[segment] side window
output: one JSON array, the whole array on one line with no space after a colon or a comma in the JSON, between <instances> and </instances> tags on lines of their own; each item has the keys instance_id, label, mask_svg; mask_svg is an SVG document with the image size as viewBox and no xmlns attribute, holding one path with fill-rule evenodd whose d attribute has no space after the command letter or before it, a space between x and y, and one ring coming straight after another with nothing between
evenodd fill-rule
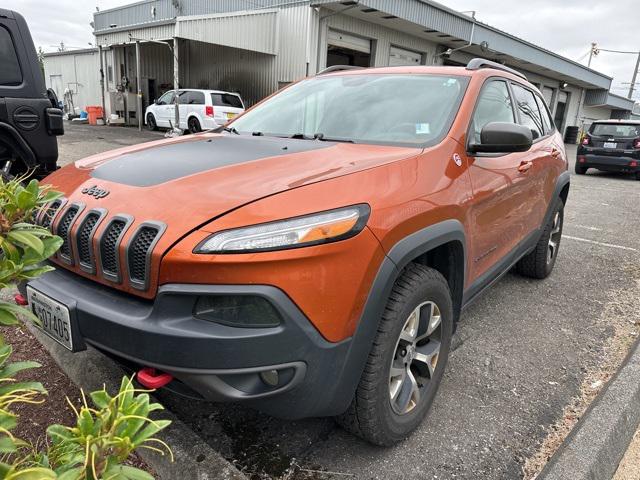
<instances>
[{"instance_id":1,"label":"side window","mask_svg":"<svg viewBox=\"0 0 640 480\"><path fill-rule=\"evenodd\" d=\"M500 122L515 123L515 120L512 103L507 85L505 81L497 80L489 80L483 87L479 96L472 120L472 126L471 131L472 139L472 143L479 144L481 140L480 135L483 127L487 124L493 122Z\"/></svg>"},{"instance_id":2,"label":"side window","mask_svg":"<svg viewBox=\"0 0 640 480\"><path fill-rule=\"evenodd\" d=\"M188 99L188 103L192 105L204 105L205 103L205 96L203 92L191 91L189 94Z\"/></svg>"},{"instance_id":3,"label":"side window","mask_svg":"<svg viewBox=\"0 0 640 480\"><path fill-rule=\"evenodd\" d=\"M185 91L179 91L177 97L178 95L178 103L182 105L188 104L189 103L188 100L190 93L191 92Z\"/></svg>"},{"instance_id":4,"label":"side window","mask_svg":"<svg viewBox=\"0 0 640 480\"><path fill-rule=\"evenodd\" d=\"M542 122L544 127L544 131L545 135L550 133L555 129L551 116L547 107L543 99L539 96L535 94L535 98L538 104L539 110L541 114L542 118Z\"/></svg>"},{"instance_id":5,"label":"side window","mask_svg":"<svg viewBox=\"0 0 640 480\"><path fill-rule=\"evenodd\" d=\"M540 111L533 92L517 84L512 84L516 105L519 113L520 121L522 125L531 129L534 140L543 136L545 131Z\"/></svg>"},{"instance_id":6,"label":"side window","mask_svg":"<svg viewBox=\"0 0 640 480\"><path fill-rule=\"evenodd\" d=\"M21 85L23 78L12 38L8 30L1 26L0 27L0 85L9 86Z\"/></svg>"},{"instance_id":7,"label":"side window","mask_svg":"<svg viewBox=\"0 0 640 480\"><path fill-rule=\"evenodd\" d=\"M165 105L173 103L174 99L174 93L175 92L171 91L166 93L159 99L158 104L159 105Z\"/></svg>"}]
</instances>

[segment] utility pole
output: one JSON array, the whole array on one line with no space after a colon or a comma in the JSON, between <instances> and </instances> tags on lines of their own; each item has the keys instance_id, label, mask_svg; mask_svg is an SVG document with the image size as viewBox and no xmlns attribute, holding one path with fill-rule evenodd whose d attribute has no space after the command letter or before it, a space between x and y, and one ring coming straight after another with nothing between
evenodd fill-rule
<instances>
[{"instance_id":1,"label":"utility pole","mask_svg":"<svg viewBox=\"0 0 640 480\"><path fill-rule=\"evenodd\" d=\"M588 65L589 69L590 68L593 56L595 55L596 57L599 53L599 49L597 48L597 44L596 42L592 42L591 44L591 48L589 56Z\"/></svg>"},{"instance_id":2,"label":"utility pole","mask_svg":"<svg viewBox=\"0 0 640 480\"><path fill-rule=\"evenodd\" d=\"M640 64L640 52L638 52L638 55L630 87L628 97L630 99L632 99L635 88L636 81Z\"/></svg>"}]
</instances>

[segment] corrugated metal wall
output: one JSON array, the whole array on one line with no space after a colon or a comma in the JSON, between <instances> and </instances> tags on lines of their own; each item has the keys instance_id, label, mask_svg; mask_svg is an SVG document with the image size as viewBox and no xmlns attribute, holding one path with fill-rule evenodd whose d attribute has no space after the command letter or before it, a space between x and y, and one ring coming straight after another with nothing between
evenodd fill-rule
<instances>
[{"instance_id":1,"label":"corrugated metal wall","mask_svg":"<svg viewBox=\"0 0 640 480\"><path fill-rule=\"evenodd\" d=\"M56 89L62 84L62 91L57 93L61 101L66 88L73 92L74 105L82 109L89 105L101 105L99 63L99 55L97 51L87 52L74 54L70 52L65 55L44 56L45 78L47 87ZM61 76L61 82L57 84L57 79L52 80L52 76Z\"/></svg>"},{"instance_id":2,"label":"corrugated metal wall","mask_svg":"<svg viewBox=\"0 0 640 480\"><path fill-rule=\"evenodd\" d=\"M251 105L277 90L281 85L300 79L307 74L307 59L315 63L316 44L308 53L307 43L311 43L306 34L310 20L310 16L316 13L306 5L283 8L278 13L279 44L277 56L229 47L193 41L185 41L181 43L181 70L186 73L182 84L187 88L219 89L240 92L247 104Z\"/></svg>"}]
</instances>

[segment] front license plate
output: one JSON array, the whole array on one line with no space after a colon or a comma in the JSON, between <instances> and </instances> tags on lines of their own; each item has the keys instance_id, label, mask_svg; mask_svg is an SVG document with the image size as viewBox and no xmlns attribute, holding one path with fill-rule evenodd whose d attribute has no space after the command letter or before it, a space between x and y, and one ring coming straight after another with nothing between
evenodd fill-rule
<instances>
[{"instance_id":1,"label":"front license plate","mask_svg":"<svg viewBox=\"0 0 640 480\"><path fill-rule=\"evenodd\" d=\"M604 142L604 148L610 148L614 149L617 148L617 143L613 142Z\"/></svg>"},{"instance_id":2,"label":"front license plate","mask_svg":"<svg viewBox=\"0 0 640 480\"><path fill-rule=\"evenodd\" d=\"M69 350L73 350L73 342L69 308L55 300L45 295L29 286L27 286L27 297L30 309L38 317L41 322L41 329L49 336Z\"/></svg>"}]
</instances>

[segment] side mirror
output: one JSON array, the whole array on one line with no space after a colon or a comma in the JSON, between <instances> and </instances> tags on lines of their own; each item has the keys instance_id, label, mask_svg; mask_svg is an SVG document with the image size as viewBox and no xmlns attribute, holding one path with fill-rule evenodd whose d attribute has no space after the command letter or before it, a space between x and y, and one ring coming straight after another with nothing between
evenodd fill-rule
<instances>
[{"instance_id":1,"label":"side mirror","mask_svg":"<svg viewBox=\"0 0 640 480\"><path fill-rule=\"evenodd\" d=\"M506 153L523 152L527 151L531 148L533 141L532 131L528 128L518 124L505 122L492 122L487 124L482 128L480 144L472 144L468 147L471 153Z\"/></svg>"}]
</instances>

